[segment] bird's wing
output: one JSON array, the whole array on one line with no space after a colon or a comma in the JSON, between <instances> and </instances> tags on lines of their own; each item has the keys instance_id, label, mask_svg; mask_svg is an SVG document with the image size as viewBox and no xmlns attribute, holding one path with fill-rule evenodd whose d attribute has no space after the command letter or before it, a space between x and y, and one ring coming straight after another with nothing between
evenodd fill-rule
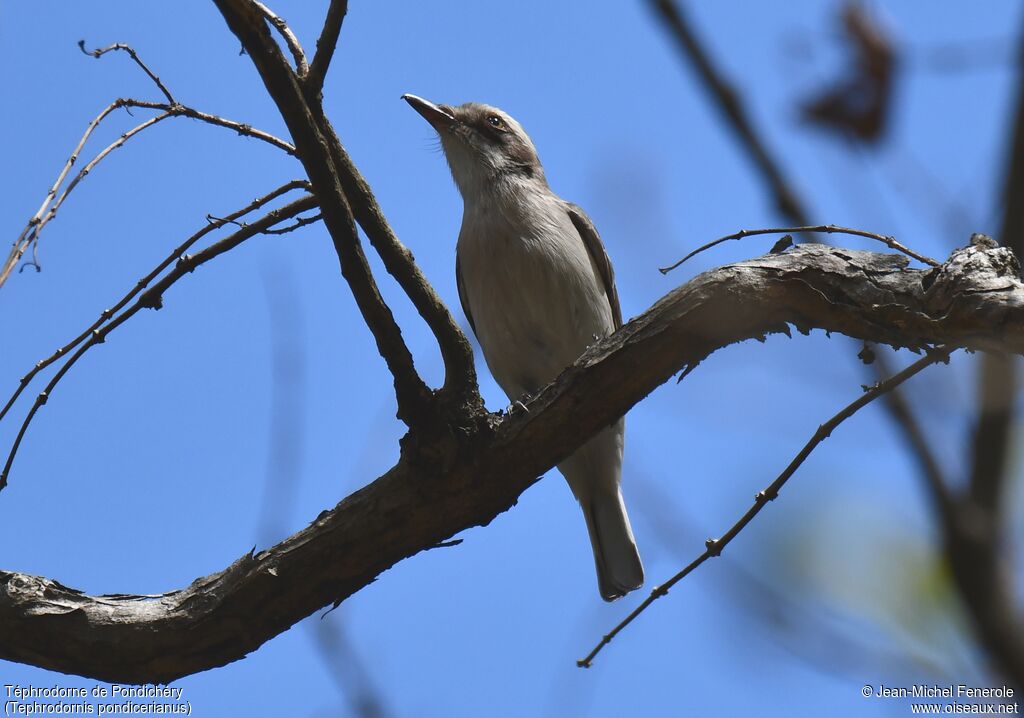
<instances>
[{"instance_id":1,"label":"bird's wing","mask_svg":"<svg viewBox=\"0 0 1024 718\"><path fill-rule=\"evenodd\" d=\"M458 253L456 253L456 278L458 294L462 308L472 330L476 334L474 322L470 309L464 285Z\"/></svg>"},{"instance_id":2,"label":"bird's wing","mask_svg":"<svg viewBox=\"0 0 1024 718\"><path fill-rule=\"evenodd\" d=\"M611 307L615 329L619 328L622 324L621 308L614 280L614 271L604 246L594 225L587 215L579 206L567 202L566 207L572 222L581 237L593 263L597 268Z\"/></svg>"}]
</instances>

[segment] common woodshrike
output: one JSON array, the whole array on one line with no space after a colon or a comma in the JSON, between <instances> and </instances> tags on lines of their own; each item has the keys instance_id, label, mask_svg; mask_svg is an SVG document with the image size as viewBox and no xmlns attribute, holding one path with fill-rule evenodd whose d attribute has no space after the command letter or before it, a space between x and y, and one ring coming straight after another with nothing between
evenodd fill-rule
<instances>
[{"instance_id":1,"label":"common woodshrike","mask_svg":"<svg viewBox=\"0 0 1024 718\"><path fill-rule=\"evenodd\" d=\"M407 93L402 97L438 131L451 172L465 204L456 253L456 278L461 303L493 376L512 402L543 388L596 341L621 326L621 313L611 264L595 227L580 207L559 198L548 185L533 143L518 122L501 110L483 104L439 105ZM624 429L622 418L593 437L558 467L582 507L592 546L601 596L611 601L643 585L643 570L620 490Z\"/></svg>"}]
</instances>

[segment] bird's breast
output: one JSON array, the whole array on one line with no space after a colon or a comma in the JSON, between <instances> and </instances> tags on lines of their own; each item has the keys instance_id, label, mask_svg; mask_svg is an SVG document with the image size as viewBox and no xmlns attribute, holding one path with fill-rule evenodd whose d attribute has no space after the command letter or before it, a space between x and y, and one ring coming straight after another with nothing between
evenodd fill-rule
<instances>
[{"instance_id":1,"label":"bird's breast","mask_svg":"<svg viewBox=\"0 0 1024 718\"><path fill-rule=\"evenodd\" d=\"M567 213L558 206L554 212L536 211L526 218L486 212L465 214L457 249L465 298L489 369L512 400L541 388L583 353L590 344L613 331L611 308L586 249Z\"/></svg>"}]
</instances>

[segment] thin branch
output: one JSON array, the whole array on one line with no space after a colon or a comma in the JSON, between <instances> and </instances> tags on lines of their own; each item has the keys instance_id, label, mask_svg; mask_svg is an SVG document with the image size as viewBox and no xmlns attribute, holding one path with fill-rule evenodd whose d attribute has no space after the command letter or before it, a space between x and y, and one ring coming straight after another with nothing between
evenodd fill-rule
<instances>
[{"instance_id":1,"label":"thin branch","mask_svg":"<svg viewBox=\"0 0 1024 718\"><path fill-rule=\"evenodd\" d=\"M122 106L122 100L118 100L107 107L89 123L88 127L69 157L57 178L46 194L44 201L15 241L11 253L0 272L0 287L26 250L31 239L29 235L42 220L45 213L71 168L77 160L79 154L92 133L107 115Z\"/></svg>"},{"instance_id":2,"label":"thin branch","mask_svg":"<svg viewBox=\"0 0 1024 718\"><path fill-rule=\"evenodd\" d=\"M197 267L234 248L250 237L260 234L282 221L293 217L316 206L318 201L311 195L307 195L278 209L272 210L258 220L241 228L236 232L196 253L179 257L172 270L139 296L133 304L119 314L111 317L102 327L92 330L89 336L58 370L33 403L15 438L0 476L0 490L6 487L9 474L18 450L30 424L38 411L47 402L55 387L80 358L92 347L104 342L109 334L143 308L158 309L162 307L162 297L165 291L185 275L194 271Z\"/></svg>"},{"instance_id":3,"label":"thin branch","mask_svg":"<svg viewBox=\"0 0 1024 718\"><path fill-rule=\"evenodd\" d=\"M56 189L56 184L51 188L37 214L32 217L15 242L7 259L0 269L0 287L4 284L15 266L30 246L35 246L38 242L41 231L56 215L57 211L70 193L89 173L94 167L114 150L120 147L133 136L171 116L168 112L164 112L136 126L123 134L99 153L73 178L61 194L54 200L53 194ZM66 175L66 171L75 161L77 153L71 156L60 176L58 181ZM95 126L95 120L87 130L87 135L91 133ZM109 108L99 116L107 116ZM33 262L38 266L38 261L34 257Z\"/></svg>"},{"instance_id":4,"label":"thin branch","mask_svg":"<svg viewBox=\"0 0 1024 718\"><path fill-rule=\"evenodd\" d=\"M174 116L181 116L186 117L235 131L239 135L261 140L293 156L295 155L295 146L267 132L254 128L250 125L207 113L188 106L178 105L167 107L154 103L148 103L134 100L130 100L125 102L126 106L145 107L152 109L161 109Z\"/></svg>"},{"instance_id":5,"label":"thin branch","mask_svg":"<svg viewBox=\"0 0 1024 718\"><path fill-rule=\"evenodd\" d=\"M371 189L350 158L327 119L323 116L322 123L330 140L332 158L340 176L342 187L351 204L356 220L381 258L385 268L404 291L437 340L445 369L445 376L442 394L457 403L479 401L479 397L472 348L461 328L416 264L412 253L399 239L390 226Z\"/></svg>"},{"instance_id":6,"label":"thin branch","mask_svg":"<svg viewBox=\"0 0 1024 718\"><path fill-rule=\"evenodd\" d=\"M322 221L322 214L318 213L309 217L303 217L297 218L293 224L277 229L270 229L265 231L264 234L273 235L283 235L294 231L302 227Z\"/></svg>"},{"instance_id":7,"label":"thin branch","mask_svg":"<svg viewBox=\"0 0 1024 718\"><path fill-rule=\"evenodd\" d=\"M222 218L212 219L202 228L177 247L159 264L150 272L142 278L113 306L103 311L98 319L79 335L58 349L48 357L40 361L26 374L20 379L18 387L0 411L0 422L4 418L25 388L37 374L65 355L81 343L125 306L157 276L184 254L200 239L207 234L229 223L236 223L239 218L265 205L269 202L294 189L309 189L309 183L303 180L293 180L258 198L248 205Z\"/></svg>"},{"instance_id":8,"label":"thin branch","mask_svg":"<svg viewBox=\"0 0 1024 718\"><path fill-rule=\"evenodd\" d=\"M923 263L935 267L941 264L935 260L917 253L898 242L894 237L850 228L841 227L834 225L815 225L809 226L744 230L721 237L697 248L673 264L659 269L663 275L675 269L696 255L727 241L738 240L751 236L771 234L800 233L835 233L863 237L878 241Z\"/></svg>"},{"instance_id":9,"label":"thin branch","mask_svg":"<svg viewBox=\"0 0 1024 718\"><path fill-rule=\"evenodd\" d=\"M103 110L90 123L53 184L48 191L41 206L28 222L13 244L11 252L0 270L0 287L4 284L12 271L29 247L37 242L43 227L51 221L72 190L92 171L99 162L138 133L169 117L188 117L205 123L230 129L241 135L261 140L294 156L295 149L292 145L270 134L241 123L178 104L171 105L120 97ZM118 139L95 156L71 181L58 198L57 193L72 167L76 162L83 147L100 123L115 109L131 107L160 110L160 114L122 134Z\"/></svg>"},{"instance_id":10,"label":"thin branch","mask_svg":"<svg viewBox=\"0 0 1024 718\"><path fill-rule=\"evenodd\" d=\"M381 295L361 245L347 192L342 187L334 158L337 154L336 139L327 130L321 107L312 108L304 89L271 35L264 17L250 0L215 0L229 27L242 43L285 121L297 148L297 152L320 202L320 209L338 255L341 270L362 315L393 378L399 418L408 425L425 427L430 424L434 400L430 390L416 371L412 355L402 337L400 329L389 307Z\"/></svg>"},{"instance_id":11,"label":"thin branch","mask_svg":"<svg viewBox=\"0 0 1024 718\"><path fill-rule=\"evenodd\" d=\"M314 98L321 94L328 69L334 54L344 19L348 9L348 0L331 0L321 32L316 44L316 51L308 72L305 78L305 84L308 94Z\"/></svg>"},{"instance_id":12,"label":"thin branch","mask_svg":"<svg viewBox=\"0 0 1024 718\"><path fill-rule=\"evenodd\" d=\"M286 22L263 3L253 0L255 4L266 18L283 37L295 61L297 75L301 78L306 76L309 69L304 51L296 36Z\"/></svg>"},{"instance_id":13,"label":"thin branch","mask_svg":"<svg viewBox=\"0 0 1024 718\"><path fill-rule=\"evenodd\" d=\"M654 588L649 596L622 621L603 637L587 656L577 661L577 667L589 668L597 654L656 600L668 594L671 588L710 558L718 557L728 545L761 511L768 503L774 500L789 479L803 463L813 450L827 438L844 421L854 415L857 411L929 366L939 362L947 362L955 347L940 347L932 351L897 374L867 389L861 396L819 427L811 438L778 477L762 491L756 494L753 505L719 539L708 539L704 552L666 582Z\"/></svg>"},{"instance_id":14,"label":"thin branch","mask_svg":"<svg viewBox=\"0 0 1024 718\"><path fill-rule=\"evenodd\" d=\"M800 226L808 226L812 224L803 202L784 174L779 160L769 152L767 141L758 133L737 92L718 69L690 26L677 0L649 0L680 47L685 60L691 63L744 148L764 181L779 211L787 221ZM885 402L885 406L896 422L905 422L903 432L914 437L909 448L916 453L917 463L923 467L936 467L940 464L919 426L908 403L901 399ZM936 473L924 473L923 478L930 491L939 490L933 500L940 505L949 493L937 479L942 478ZM881 378L877 365L874 370L875 379Z\"/></svg>"},{"instance_id":15,"label":"thin branch","mask_svg":"<svg viewBox=\"0 0 1024 718\"><path fill-rule=\"evenodd\" d=\"M4 284L12 271L29 247L33 247L33 264L38 265L35 253L41 229L55 216L57 210L69 193L102 159L132 136L168 117L182 116L234 130L239 134L259 139L294 155L295 149L292 145L266 132L255 129L248 125L207 113L178 103L163 83L142 61L129 45L119 44L90 51L85 49L84 41L79 41L78 45L82 52L92 57L99 58L111 51L122 51L128 53L153 81L169 102L161 103L122 98L117 99L102 111L90 123L36 212L14 242L7 259L0 269L0 287ZM133 107L160 110L162 114L134 128L122 136L93 159L86 168L77 175L54 204L57 193L86 143L100 123L116 109Z\"/></svg>"},{"instance_id":16,"label":"thin branch","mask_svg":"<svg viewBox=\"0 0 1024 718\"><path fill-rule=\"evenodd\" d=\"M167 100L170 105L178 104L171 93L156 74L141 60L135 50L126 44L117 43L104 48L95 49L90 51L85 48L85 40L80 40L77 45L83 53L92 57L98 59L107 53L113 51L121 51L126 52L137 65L147 74Z\"/></svg>"}]
</instances>

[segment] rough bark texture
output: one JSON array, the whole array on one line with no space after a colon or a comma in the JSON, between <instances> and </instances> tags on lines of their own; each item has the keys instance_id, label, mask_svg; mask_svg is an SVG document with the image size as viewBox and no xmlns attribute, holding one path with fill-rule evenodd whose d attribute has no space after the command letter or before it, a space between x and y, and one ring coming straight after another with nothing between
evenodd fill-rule
<instances>
[{"instance_id":1,"label":"rough bark texture","mask_svg":"<svg viewBox=\"0 0 1024 718\"><path fill-rule=\"evenodd\" d=\"M905 257L809 245L708 271L663 297L650 309L595 346L527 405L529 410L507 417L470 411L438 433L407 435L396 467L319 516L310 526L269 550L241 558L225 570L162 596L89 596L50 579L0 571L0 658L103 680L123 682L165 682L238 659L318 609L356 593L392 565L467 528L485 524L512 506L537 477L676 373L729 344L796 327L803 332L816 328L895 346L919 347L941 343L1014 354L1024 353L1024 291L1014 253L979 239L934 270L908 269Z\"/></svg>"}]
</instances>

